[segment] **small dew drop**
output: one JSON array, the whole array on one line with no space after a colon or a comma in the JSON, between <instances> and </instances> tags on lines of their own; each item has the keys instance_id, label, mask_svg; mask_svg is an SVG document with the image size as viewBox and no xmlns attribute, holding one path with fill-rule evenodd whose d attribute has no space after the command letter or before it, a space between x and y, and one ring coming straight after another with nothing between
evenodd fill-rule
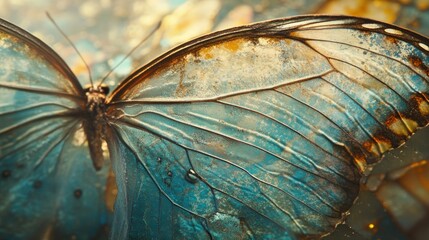
<instances>
[{"instance_id":1,"label":"small dew drop","mask_svg":"<svg viewBox=\"0 0 429 240\"><path fill-rule=\"evenodd\" d=\"M2 171L2 176L3 178L7 178L11 176L11 171L9 170L6 170Z\"/></svg>"},{"instance_id":2,"label":"small dew drop","mask_svg":"<svg viewBox=\"0 0 429 240\"><path fill-rule=\"evenodd\" d=\"M185 177L186 180L191 183L194 184L198 182L198 177L196 173L193 169L189 169L186 174Z\"/></svg>"},{"instance_id":3,"label":"small dew drop","mask_svg":"<svg viewBox=\"0 0 429 240\"><path fill-rule=\"evenodd\" d=\"M386 32L392 34L399 35L403 35L402 31L395 29L388 28L384 30Z\"/></svg>"},{"instance_id":4,"label":"small dew drop","mask_svg":"<svg viewBox=\"0 0 429 240\"><path fill-rule=\"evenodd\" d=\"M424 50L429 51L429 46L423 43L419 43L419 46L424 49Z\"/></svg>"},{"instance_id":5,"label":"small dew drop","mask_svg":"<svg viewBox=\"0 0 429 240\"><path fill-rule=\"evenodd\" d=\"M74 197L78 199L81 198L81 197L83 193L81 189L76 189L73 194L74 194Z\"/></svg>"},{"instance_id":6,"label":"small dew drop","mask_svg":"<svg viewBox=\"0 0 429 240\"><path fill-rule=\"evenodd\" d=\"M158 163L161 163L162 161L162 159L158 157L157 160Z\"/></svg>"},{"instance_id":7,"label":"small dew drop","mask_svg":"<svg viewBox=\"0 0 429 240\"><path fill-rule=\"evenodd\" d=\"M362 24L362 27L369 29L376 29L381 28L381 25L373 23L365 23L367 24Z\"/></svg>"}]
</instances>

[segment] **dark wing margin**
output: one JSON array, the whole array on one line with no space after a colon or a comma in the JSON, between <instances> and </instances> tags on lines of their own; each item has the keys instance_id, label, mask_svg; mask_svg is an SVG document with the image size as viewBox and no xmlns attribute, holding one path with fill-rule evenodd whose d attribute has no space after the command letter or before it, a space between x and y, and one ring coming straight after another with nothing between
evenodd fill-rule
<instances>
[{"instance_id":1,"label":"dark wing margin","mask_svg":"<svg viewBox=\"0 0 429 240\"><path fill-rule=\"evenodd\" d=\"M427 125L429 120L428 84L429 80L429 39L396 26L366 19L341 16L304 16L264 22L214 33L179 46L135 72L115 90L109 100L108 116L115 140L110 143L120 185L117 203L117 221L129 219L117 225L111 236L147 237L170 236L217 238L249 238L268 237L290 239L297 237L317 237L331 232L342 220L358 194L361 174L369 170L368 166L379 161L385 152L400 145L419 128Z\"/></svg>"}]
</instances>

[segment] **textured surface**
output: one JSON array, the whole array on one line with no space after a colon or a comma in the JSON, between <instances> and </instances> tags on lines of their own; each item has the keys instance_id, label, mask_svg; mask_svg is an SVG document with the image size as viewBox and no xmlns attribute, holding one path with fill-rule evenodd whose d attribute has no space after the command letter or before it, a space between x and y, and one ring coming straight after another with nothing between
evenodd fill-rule
<instances>
[{"instance_id":1,"label":"textured surface","mask_svg":"<svg viewBox=\"0 0 429 240\"><path fill-rule=\"evenodd\" d=\"M225 153L225 151L220 153L229 158L239 160L244 156L252 155L252 162L246 168L257 166L256 164L264 154L255 155L252 154L259 151L260 154L261 146L264 149L269 147L269 150L292 145L282 153L266 152L265 155L276 155L284 158L284 156L290 157L290 160L309 160L309 156L318 156L319 154L331 153L344 154L347 163L353 161L348 151L340 143L347 143L347 146L365 146L360 149L371 162L378 160L379 154L387 149L400 143L404 139L404 136L415 130L416 125L425 125L425 114L422 115L426 109L426 95L419 95L418 92L428 92L425 84L420 82L419 77L405 83L412 85L408 86L400 81L395 82L395 74L388 73L387 85L370 80L370 78L360 77L355 82L340 84L337 88L331 87L332 83L339 79L348 79L350 76L342 76L335 74L334 69L342 73L359 73L359 71L350 67L348 69L346 64L341 64L341 61L354 60L346 55L346 59L338 57L346 52L359 51L359 48L347 48L344 44L325 44L323 41L308 41L310 46L302 46L299 53L308 53L313 59L323 61L321 66L317 66L316 62L311 62L311 67L294 61L290 66L294 66L296 69L309 70L310 74L291 72L283 66L279 68L280 61L277 55L283 54L284 56L302 61L306 58L298 54L289 54L295 50L288 49L291 47L286 45L289 41L279 41L270 37L261 38L262 41L249 41L249 38L242 41L231 41L226 44L219 44L220 48L204 48L200 55L191 54L186 59L180 59L180 61L172 61L163 66L171 67L171 76L178 76L178 79L182 79L180 74L172 70L177 70L182 73L194 72L195 69L205 64L208 66L216 66L216 72L213 72L206 77L219 78L220 75L222 79L218 79L218 82L210 82L209 84L197 82L191 79L182 78L186 80L184 83L169 81L170 75L163 75L163 79L158 77L169 72L151 74L157 75L158 81L168 82L170 86L159 86L148 81L140 85L139 80L135 80L133 84L122 86L126 90L121 98L127 102L129 99L138 100L144 102L151 101L151 104L144 104L145 106L132 106L131 103L122 103L127 114L137 114L155 110L159 112L177 113L170 118L171 127L158 128L157 131L165 135L163 139L173 139L175 141L167 143L167 140L164 140L165 146L158 144L161 154L154 150L149 151L145 148L133 156L132 152L145 146L149 140L140 142L143 135L154 140L150 146L155 146L158 140L149 134L136 131L136 128L140 128L149 122L155 126L160 123L156 120L169 120L160 114L157 119L154 114L143 114L135 118L136 122L128 122L131 126L119 126L120 131L124 135L122 140L111 139L111 146L119 145L117 149L112 149L115 159L128 159L127 165L118 165L119 170L126 170L126 175L122 175L123 172L118 172L121 180L121 196L126 194L129 196L127 204L119 205L124 208L132 209L131 216L125 211L118 211L117 222L114 234L129 230L132 236L148 235L150 234L165 234L160 236L176 233L190 237L193 234L207 233L206 229L212 230L212 236L219 236L224 229L236 229L238 231L233 234L252 234L243 218L237 218L235 216L247 216L255 232L266 229L268 224L265 217L261 218L255 213L258 207L262 206L257 204L252 205L252 209L242 205L249 205L249 200L231 204L233 207L223 205L218 208L229 212L233 208L245 209L226 216L225 214L213 214L202 224L201 219L179 207L191 208L197 213L206 213L214 209L212 202L207 203L207 206L212 207L207 210L201 206L190 206L189 201L193 199L192 195L176 196L173 191L190 191L201 199L205 194L211 196L209 200L214 199L212 189L221 185L230 191L234 186L228 187L227 185L231 182L225 181L225 175L236 172L238 177L247 176L228 161L217 162L213 166L222 167L225 166L230 170L228 173L220 176L206 171L201 173L205 166L195 164L196 167L200 168L199 172L190 171L190 165L184 159L188 157L183 155L183 145L189 154L190 145L198 150L205 149L204 143L211 140L216 143L222 142L223 137L226 142L234 141L240 137L247 141L247 146L243 146L243 143L230 146L231 148L244 149L244 154ZM86 200L88 192L95 192L94 203L102 202L104 204L104 199L100 200L100 195L97 195L97 191L104 188L105 174L99 178L95 176L86 152L86 144L82 141L82 132L77 132L75 136L70 135L61 142L61 138L78 119L75 118L67 123L67 119L57 116L56 112L62 110L68 112L67 108L74 108L78 106L66 97L56 96L54 99L39 93L31 95L27 92L1 89L9 101L11 94L15 96L15 99L24 100L23 102L13 101L6 102L1 119L8 114L8 117L1 128L5 129L18 122L10 122L24 118L28 120L28 115L32 115L37 118L40 116L40 112L50 113L49 121L46 121L45 125L38 125L36 129L34 125L22 124L26 126L20 130L26 133L23 135L16 131L12 139L22 139L14 136L32 136L28 142L49 136L39 150L34 143L28 145L31 149L39 152L38 155L41 156L52 147L52 154L46 157L43 161L44 164L59 158L59 163L65 162L61 159L79 159L67 163L56 177L48 177L34 170L34 178L44 178L43 182L28 179L26 188L23 183L21 187L16 187L16 191L23 194L17 197L24 200L13 202L14 206L22 206L21 204L24 201L24 204L43 203L45 207L40 210L42 212L48 209L46 206L52 206L54 202L71 192L74 194L65 203L58 204L57 213L52 213L52 208L49 208L48 221L55 222L55 219L60 219L58 223L59 228L41 227L39 224L45 219L37 217L41 215L30 208L21 210L24 214L35 214L36 217L30 216L27 219L34 219L33 225L27 227L38 230L47 236L55 237L61 227L67 225L70 229L65 230L63 236L73 236L79 233L79 238L93 237L97 229L81 219L88 219L91 224L100 225L107 221L98 215L98 209L91 207L79 209L86 213L79 218L79 224L88 228L73 227L72 231L68 222L61 223L65 217L54 217L51 216L71 216L70 222L76 222L73 218L76 213L76 208L73 208L74 199L78 199L77 204L89 204L91 206L91 200ZM391 55L396 57L393 60L401 60L402 64L412 63L410 70L421 69L420 74L427 70L427 55L415 56L413 54L410 59L410 52L417 53L417 51L410 49L399 54L398 49L407 49L408 46L418 46L423 53L426 45L422 45L420 40L402 36L397 31L387 31L386 34L392 38L383 38L384 27L371 31L380 32L379 37L361 36L372 40L364 43L354 41L353 44L363 44L365 48L376 42L376 46L383 43L385 48L392 50L380 52L382 55ZM7 79L3 80L9 86L11 81L16 81L15 83L26 82L30 79L33 81L25 84L37 83L38 87L50 87L53 91L75 93L80 91L78 86L70 87L73 77L70 77L70 74L65 74L70 79L59 85L60 87L44 86L48 82L43 80L39 80L28 72L22 75L14 73L12 75L9 74ZM363 61L357 61L353 63L358 66L365 67L365 70L373 73L375 77L384 79L386 69L382 68L380 74L374 73L378 69L374 66L390 66L389 60L382 57L374 58L374 55L366 56L368 54L362 51L362 55L357 55L356 52L352 56L359 56L361 60L371 59L376 61L368 64L360 65ZM326 213L322 211L329 208L319 207L316 219L305 219L305 217L296 217L303 222L302 231L318 232L328 231L338 220L333 220L332 223L323 222L321 225L307 226L308 221L317 223L317 218L323 218ZM254 81L248 80L255 76L267 74L266 71L257 71L254 66L264 66L264 70L268 68L272 71L278 69L276 77L284 77L282 73L288 76L282 80L265 78L275 85L264 86L263 92L260 85L246 85ZM223 75L218 71L220 67L235 70L244 83L241 86L228 87L228 82L224 77L232 74ZM334 174L335 179L341 181L341 174L335 174L338 170L335 167L325 168L326 163L317 163L320 165L311 166L311 161L302 163L310 163L305 166L326 172L325 174ZM286 133L274 133L274 129L262 129L268 126L280 127L280 129L286 129L285 131L294 132L296 128L308 135L309 140L297 133L290 133L289 137L280 141L273 137L283 137ZM371 83L370 86L376 89L361 88L359 90L365 90L367 95L357 91L349 96L344 95L351 87L362 83ZM275 46L272 52L264 51L260 59L247 58L243 56L254 53L250 49L254 43L256 52L266 50L270 43ZM2 172L4 179L13 179L19 171L10 165ZM363 105L363 103L372 103L372 104L364 104L376 116L373 120L362 121L362 125L358 125L367 113L359 105ZM56 69L49 65L46 70L55 79L62 79L64 76L59 76L59 72L63 72L62 67ZM42 191L31 190L34 189L41 189L41 186L50 186L45 184L55 182L52 189L59 189L58 186L65 186L64 195L62 191L54 190L52 193L45 189ZM4 136L9 136L7 130L0 137L10 144L6 145L11 149L24 148ZM215 128L211 130L226 134L216 138L207 133L207 129L201 129L201 126L214 126ZM177 136L186 136L183 132L184 129L195 135L202 136L201 138L195 138L195 142L189 139L177 139ZM17 232L22 230L22 226L12 223L14 220L12 218L7 224L9 231ZM269 191L271 193L275 192L268 188L257 189L255 184L249 186L250 192L243 196L254 194L256 191ZM338 34L329 34L337 31L317 31L317 36L321 38L332 37ZM302 150L303 148L306 152L308 149L313 149L311 142L316 141L321 150L318 152L307 154ZM351 140L341 135L342 130L338 130L338 125L345 128L344 132L350 132L352 142L356 139L355 145L345 140ZM153 106L154 101L160 102L175 101L178 106ZM407 71L403 71L402 65L391 65L396 69L399 66L400 73L407 77L405 79L410 80L414 75L407 74ZM158 163L155 164L149 161L147 168L137 163L141 160L154 158ZM353 159L358 161L362 170L365 164L362 158L356 158L360 147L357 147L357 152L354 152ZM309 37L303 31L285 36L296 38ZM412 42L410 45L407 44L398 45L398 48L395 48L393 43L402 43L394 40L397 38ZM28 200L25 189L40 193L39 195L33 195L34 199ZM257 112L248 111L253 110L262 111L261 108L265 106L272 106L263 112L268 114L268 118ZM237 55L237 59L231 59L232 55L224 57L218 51L226 54L241 52L241 55ZM324 175L309 175L301 178L309 180L310 178L324 179ZM252 181L263 185L259 179L242 178L241 181L247 183ZM211 108L218 111L211 115L203 116L200 114ZM16 110L23 106L31 107L29 110L9 113L9 110ZM198 176L205 176L212 185L204 185ZM231 198L231 194L222 194L216 190L216 196L222 195L224 201ZM389 118L394 113L399 114L401 112L403 121L397 121L397 118ZM328 61L313 51L318 50L324 55L330 57L328 66ZM288 173L289 168L279 170L278 167L269 173L283 172ZM146 169L157 173L154 175L155 183L150 178L151 176L146 172ZM220 94L231 94L231 92L239 92L234 97L218 96ZM163 195L156 183L161 182L159 186L163 187L168 195ZM368 138L373 133L376 141L365 141L365 136ZM60 154L57 154L63 145L60 144L67 144L67 149ZM41 96L44 99L41 105L33 106ZM312 112L315 115L310 114L308 105L318 108ZM306 196L299 191L292 192L301 198ZM19 219L18 224L29 224L26 219ZM342 100L339 105L332 102L340 96ZM310 210L305 207L298 207L296 212ZM298 79L307 80L306 83L292 83ZM169 172L168 169L179 170L179 179L173 171ZM80 176L85 176L84 178L76 177L71 172L78 171ZM253 121L257 120L264 123L265 125L257 126ZM374 144L381 136L383 137L386 133L387 137L379 141L380 144ZM373 125L378 118L381 127L378 128ZM174 179L175 189L169 190L166 186L171 186ZM327 133L334 135L336 138L326 139ZM177 104L177 99L183 100L188 104ZM260 148L248 153L245 150L257 147ZM112 111L112 115L121 116L119 111ZM88 174L81 175L82 169L88 169ZM204 186L189 188L190 182L194 187L197 183ZM191 62L199 57L203 63ZM195 153L188 155L194 159L203 159L197 158ZM275 61L276 65L270 66L267 61ZM169 132L170 129L182 130L182 132ZM341 37L334 40L338 42L345 42ZM249 66L245 64L248 61L253 63L249 71ZM190 78L204 76L188 74ZM174 158L171 153L182 152ZM243 118L242 113L249 113L249 116ZM176 160L176 158L183 162L175 163L171 159ZM240 92L240 89L247 89L248 93ZM120 216L130 220L130 222L123 221ZM330 119L335 121L326 126L326 121L330 122ZM28 157L28 152L16 152L17 155L26 153ZM297 104L296 99L307 104ZM49 169L47 171L53 171L48 167L53 165L42 165ZM174 205L171 201L179 202L181 205ZM146 188L153 196L147 196ZM33 181L34 184L32 189L28 185ZM198 104L189 104L198 99ZM291 121L287 128L284 122ZM182 144L182 147L173 147L179 143ZM208 149L213 152L219 151L219 149ZM344 109L351 111L343 115ZM309 191L311 187L302 190L302 192ZM390 44L384 44L384 39L389 41ZM174 123L186 120L184 124ZM3 185L6 181L2 181L1 185L9 187L7 184ZM262 201L267 201L268 198L261 197ZM314 79L310 77L319 76L322 78ZM262 134L256 134L255 130L261 131ZM346 36L348 33L338 35L340 37ZM336 52L331 50L341 48L341 50ZM132 151L124 145L132 146ZM293 178L290 182L300 182ZM353 195L353 188L350 189L350 195ZM292 43L301 47L299 42ZM219 59L220 63L215 62L213 59ZM12 160L19 159L19 157L9 158ZM173 55L172 58L178 57L180 54ZM407 112L409 109L414 109L414 112ZM352 203L340 203L345 206ZM273 224L274 228L283 228ZM164 91L173 95L162 94ZM285 92L290 93L290 96L285 96ZM287 105L284 105L284 102L279 100L286 100ZM156 211L159 206L163 211ZM329 184L335 183L331 178ZM141 215L148 216L142 220ZM13 68L10 65L5 65L7 68ZM376 132L377 129L382 129L384 131ZM33 130L38 132L33 136ZM74 181L69 181L69 175ZM121 228L124 225L131 228ZM333 216L338 219L339 214ZM279 122L270 119L270 116ZM283 164L282 166L290 163L276 163ZM82 183L91 183L89 186ZM11 54L8 52L6 55L9 57ZM206 94L213 99L208 99ZM277 219L283 218L276 215ZM339 145L334 148L331 147L334 145ZM210 179L208 176L210 173L212 177ZM69 187L67 184L75 184ZM298 227L290 231L296 231ZM358 171L353 168L352 172ZM248 126L249 129L241 127ZM31 169L21 171L32 171ZM7 183L16 184L11 181ZM25 75L25 78L18 78ZM295 203L298 206L302 203ZM376 53L378 49L373 49ZM32 56L31 54L22 56ZM26 142L19 143L25 145ZM78 164L82 160L82 165ZM349 199L350 197L345 197L344 199ZM55 143L60 142L54 147ZM313 38L314 34L309 36ZM82 190L83 187L89 187ZM147 201L151 197L151 201ZM373 91L366 91L366 89Z\"/></svg>"},{"instance_id":2,"label":"textured surface","mask_svg":"<svg viewBox=\"0 0 429 240\"><path fill-rule=\"evenodd\" d=\"M126 167L117 165L119 182L128 178L128 184L119 190L117 206L125 206L117 210L129 215L130 222L126 223L131 236L167 234L194 234L221 234L227 226L213 223L221 217L237 225L237 235L267 236L267 228L272 232L288 231L299 236L320 235L333 228L342 218L342 213L351 206L359 188L359 171L365 172L367 164L376 163L385 151L398 146L418 128L428 124L427 90L428 86L428 58L427 39L395 27L351 18L326 18L304 17L270 22L213 34L181 46L154 61L128 78L112 95L109 112L116 119L111 123L121 140L114 155L126 155L125 159L133 159ZM173 209L166 212L158 210L139 220L128 206L136 206L136 202L153 205L147 209ZM146 188L158 190L158 194L143 195L134 191ZM173 221L168 227L157 230L156 222ZM136 171L135 161L142 164L140 171ZM261 221L272 226L260 228Z\"/></svg>"}]
</instances>

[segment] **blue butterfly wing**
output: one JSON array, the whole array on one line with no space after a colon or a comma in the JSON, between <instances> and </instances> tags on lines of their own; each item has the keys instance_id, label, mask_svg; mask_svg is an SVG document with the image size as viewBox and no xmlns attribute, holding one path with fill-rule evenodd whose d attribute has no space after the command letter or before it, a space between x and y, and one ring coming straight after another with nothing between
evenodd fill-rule
<instances>
[{"instance_id":1,"label":"blue butterfly wing","mask_svg":"<svg viewBox=\"0 0 429 240\"><path fill-rule=\"evenodd\" d=\"M74 237L81 239L88 239L103 235L103 226L108 224L109 213L104 203L104 189L109 167L107 166L103 171L97 172L93 168L84 134L81 128L80 110L84 104L83 90L67 66L50 48L28 33L2 20L0 24L0 57L2 61L0 68L0 217L0 239L62 239Z\"/></svg>"},{"instance_id":2,"label":"blue butterfly wing","mask_svg":"<svg viewBox=\"0 0 429 240\"><path fill-rule=\"evenodd\" d=\"M357 196L361 174L368 170L368 166L380 160L384 152L403 143L416 129L427 125L429 118L428 92L429 40L417 34L389 25L360 18L311 16L276 20L214 33L177 47L134 73L117 88L110 99L108 114L112 128L110 147L118 184L118 194L112 238L198 238L276 238L291 239L304 236L318 237L329 232L341 221Z\"/></svg>"}]
</instances>

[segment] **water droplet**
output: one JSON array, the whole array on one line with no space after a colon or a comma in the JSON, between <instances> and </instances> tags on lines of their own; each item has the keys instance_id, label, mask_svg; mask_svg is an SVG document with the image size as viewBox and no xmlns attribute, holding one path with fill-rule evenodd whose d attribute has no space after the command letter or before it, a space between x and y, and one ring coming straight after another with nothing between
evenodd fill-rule
<instances>
[{"instance_id":1,"label":"water droplet","mask_svg":"<svg viewBox=\"0 0 429 240\"><path fill-rule=\"evenodd\" d=\"M162 161L162 159L158 157L157 160L158 163L161 163Z\"/></svg>"},{"instance_id":2,"label":"water droplet","mask_svg":"<svg viewBox=\"0 0 429 240\"><path fill-rule=\"evenodd\" d=\"M191 183L194 184L198 182L198 177L196 173L193 169L189 169L186 174L185 177L186 180Z\"/></svg>"},{"instance_id":3,"label":"water droplet","mask_svg":"<svg viewBox=\"0 0 429 240\"><path fill-rule=\"evenodd\" d=\"M7 178L11 176L11 171L9 170L4 170L2 173L2 177L5 178Z\"/></svg>"},{"instance_id":4,"label":"water droplet","mask_svg":"<svg viewBox=\"0 0 429 240\"><path fill-rule=\"evenodd\" d=\"M77 198L77 199L81 198L81 197L83 193L81 189L76 189L73 194L74 194L75 198Z\"/></svg>"}]
</instances>

